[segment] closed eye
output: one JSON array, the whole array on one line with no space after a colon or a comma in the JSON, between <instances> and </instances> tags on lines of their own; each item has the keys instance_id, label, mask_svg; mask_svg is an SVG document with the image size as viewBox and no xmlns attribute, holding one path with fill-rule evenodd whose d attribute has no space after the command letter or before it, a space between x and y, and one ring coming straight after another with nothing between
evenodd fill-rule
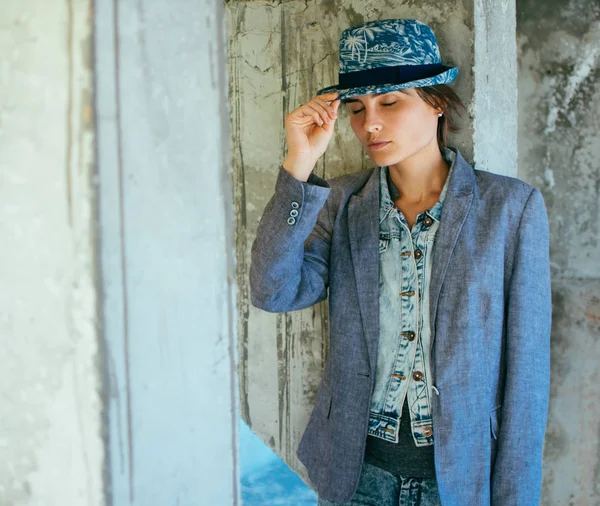
<instances>
[{"instance_id":1,"label":"closed eye","mask_svg":"<svg viewBox=\"0 0 600 506\"><path fill-rule=\"evenodd\" d=\"M381 104L384 106L391 106L395 104L397 102L390 102L392 103L387 103ZM352 114L357 114L363 111L365 109L358 109L360 110L352 111Z\"/></svg>"}]
</instances>

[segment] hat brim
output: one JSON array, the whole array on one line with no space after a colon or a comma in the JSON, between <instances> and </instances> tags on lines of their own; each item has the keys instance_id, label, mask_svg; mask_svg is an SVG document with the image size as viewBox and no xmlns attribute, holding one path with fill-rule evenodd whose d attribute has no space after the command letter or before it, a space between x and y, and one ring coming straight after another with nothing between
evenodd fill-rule
<instances>
[{"instance_id":1,"label":"hat brim","mask_svg":"<svg viewBox=\"0 0 600 506\"><path fill-rule=\"evenodd\" d=\"M382 93L416 87L434 86L441 84L446 84L452 82L456 77L458 73L458 67L452 67L447 70L434 76L399 84L395 83L373 85L340 90L338 90L338 85L331 86L318 90L316 94L321 95L327 93L339 91L339 95L335 100L341 100L365 94Z\"/></svg>"}]
</instances>

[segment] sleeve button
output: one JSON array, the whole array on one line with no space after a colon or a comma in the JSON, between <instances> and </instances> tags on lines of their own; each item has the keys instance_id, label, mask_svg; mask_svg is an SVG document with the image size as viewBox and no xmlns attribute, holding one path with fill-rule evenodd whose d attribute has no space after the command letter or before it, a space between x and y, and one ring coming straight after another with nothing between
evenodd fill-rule
<instances>
[{"instance_id":1,"label":"sleeve button","mask_svg":"<svg viewBox=\"0 0 600 506\"><path fill-rule=\"evenodd\" d=\"M298 202L294 201L291 204L292 208L294 209L298 209L299 207L299 206Z\"/></svg>"},{"instance_id":2,"label":"sleeve button","mask_svg":"<svg viewBox=\"0 0 600 506\"><path fill-rule=\"evenodd\" d=\"M299 216L298 215L298 211L296 209L292 209L290 212L290 216L293 217Z\"/></svg>"},{"instance_id":3,"label":"sleeve button","mask_svg":"<svg viewBox=\"0 0 600 506\"><path fill-rule=\"evenodd\" d=\"M294 217L290 217L287 219L287 223L290 225L296 224L295 223L296 221Z\"/></svg>"}]
</instances>

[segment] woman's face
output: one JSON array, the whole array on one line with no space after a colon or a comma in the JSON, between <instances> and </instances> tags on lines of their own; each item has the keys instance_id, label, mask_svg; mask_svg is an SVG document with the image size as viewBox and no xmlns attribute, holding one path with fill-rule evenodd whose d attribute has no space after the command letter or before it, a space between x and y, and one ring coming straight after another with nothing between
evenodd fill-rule
<instances>
[{"instance_id":1,"label":"woman's face","mask_svg":"<svg viewBox=\"0 0 600 506\"><path fill-rule=\"evenodd\" d=\"M420 151L432 143L437 144L437 136L438 114L442 110L436 110L424 101L412 87L407 89L379 94L367 94L348 99L346 106L349 112L351 126L356 136L374 162L380 166L388 166L399 163ZM377 141L389 141L386 145L379 146L370 144Z\"/></svg>"}]
</instances>

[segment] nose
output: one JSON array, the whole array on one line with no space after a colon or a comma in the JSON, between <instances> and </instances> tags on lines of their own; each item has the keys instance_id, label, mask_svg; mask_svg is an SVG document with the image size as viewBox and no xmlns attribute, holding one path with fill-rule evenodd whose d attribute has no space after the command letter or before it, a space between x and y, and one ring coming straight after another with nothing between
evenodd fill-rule
<instances>
[{"instance_id":1,"label":"nose","mask_svg":"<svg viewBox=\"0 0 600 506\"><path fill-rule=\"evenodd\" d=\"M371 133L375 133L381 131L382 127L381 120L374 107L370 111L369 109L365 107L364 127L367 132Z\"/></svg>"}]
</instances>

